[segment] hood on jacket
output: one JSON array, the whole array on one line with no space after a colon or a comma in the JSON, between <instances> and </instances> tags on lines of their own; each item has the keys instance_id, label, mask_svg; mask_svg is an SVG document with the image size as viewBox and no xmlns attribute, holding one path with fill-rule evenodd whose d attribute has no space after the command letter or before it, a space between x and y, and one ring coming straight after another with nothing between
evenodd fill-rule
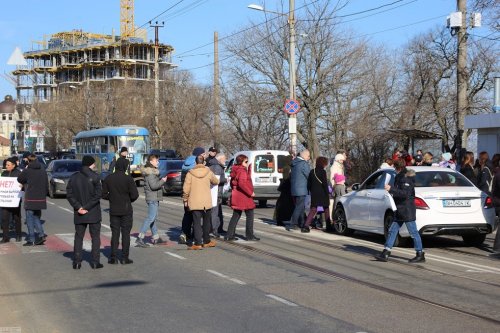
<instances>
[{"instance_id":1,"label":"hood on jacket","mask_svg":"<svg viewBox=\"0 0 500 333\"><path fill-rule=\"evenodd\" d=\"M196 164L196 156L190 155L192 156L187 157L182 167L182 171L188 171L193 168Z\"/></svg>"},{"instance_id":2,"label":"hood on jacket","mask_svg":"<svg viewBox=\"0 0 500 333\"><path fill-rule=\"evenodd\" d=\"M233 165L231 170L230 177L233 178L239 173L242 172L247 172L247 168L241 165Z\"/></svg>"},{"instance_id":3,"label":"hood on jacket","mask_svg":"<svg viewBox=\"0 0 500 333\"><path fill-rule=\"evenodd\" d=\"M127 159L123 158L118 158L115 165L115 169L116 171L120 171L125 172L127 169L129 165L129 161Z\"/></svg>"},{"instance_id":4,"label":"hood on jacket","mask_svg":"<svg viewBox=\"0 0 500 333\"><path fill-rule=\"evenodd\" d=\"M196 164L189 172L190 174L197 178L203 178L207 176L210 171L211 170L207 167L201 164Z\"/></svg>"},{"instance_id":5,"label":"hood on jacket","mask_svg":"<svg viewBox=\"0 0 500 333\"><path fill-rule=\"evenodd\" d=\"M146 167L144 166L140 168L140 170L143 175L143 176L154 175L159 175L159 173L160 173L158 169L154 167Z\"/></svg>"},{"instance_id":6,"label":"hood on jacket","mask_svg":"<svg viewBox=\"0 0 500 333\"><path fill-rule=\"evenodd\" d=\"M292 160L291 165L293 167L300 163L307 163L304 159L300 157L296 157L296 158Z\"/></svg>"}]
</instances>

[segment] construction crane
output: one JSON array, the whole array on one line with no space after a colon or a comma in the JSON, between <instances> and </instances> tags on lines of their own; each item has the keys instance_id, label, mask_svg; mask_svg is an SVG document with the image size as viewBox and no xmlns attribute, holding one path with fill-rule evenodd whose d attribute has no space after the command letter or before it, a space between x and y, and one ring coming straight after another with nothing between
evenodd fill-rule
<instances>
[{"instance_id":1,"label":"construction crane","mask_svg":"<svg viewBox=\"0 0 500 333\"><path fill-rule=\"evenodd\" d=\"M126 39L131 37L135 37L134 20L134 0L120 0L120 33L122 39Z\"/></svg>"}]
</instances>

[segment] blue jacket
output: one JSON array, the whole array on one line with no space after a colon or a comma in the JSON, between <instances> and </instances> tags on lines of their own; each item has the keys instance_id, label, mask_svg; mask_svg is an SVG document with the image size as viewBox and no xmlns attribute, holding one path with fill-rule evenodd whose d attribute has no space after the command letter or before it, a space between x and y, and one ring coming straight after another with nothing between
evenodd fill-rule
<instances>
[{"instance_id":1,"label":"blue jacket","mask_svg":"<svg viewBox=\"0 0 500 333\"><path fill-rule=\"evenodd\" d=\"M196 156L192 155L188 157L187 157L182 167L181 176L181 183L184 184L184 181L187 174L196 164Z\"/></svg>"},{"instance_id":2,"label":"blue jacket","mask_svg":"<svg viewBox=\"0 0 500 333\"><path fill-rule=\"evenodd\" d=\"M307 182L310 171L310 167L308 163L303 159L301 157L297 157L292 161L291 166L291 192L292 196L306 196L308 193Z\"/></svg>"}]
</instances>

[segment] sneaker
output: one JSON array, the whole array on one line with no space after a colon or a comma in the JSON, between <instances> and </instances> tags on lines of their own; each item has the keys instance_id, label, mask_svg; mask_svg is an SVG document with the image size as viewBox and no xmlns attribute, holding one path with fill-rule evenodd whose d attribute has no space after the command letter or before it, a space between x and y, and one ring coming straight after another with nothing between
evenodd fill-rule
<instances>
[{"instance_id":1,"label":"sneaker","mask_svg":"<svg viewBox=\"0 0 500 333\"><path fill-rule=\"evenodd\" d=\"M302 229L301 227L301 232L304 233L309 233L310 232L310 228L308 227L303 227Z\"/></svg>"},{"instance_id":2,"label":"sneaker","mask_svg":"<svg viewBox=\"0 0 500 333\"><path fill-rule=\"evenodd\" d=\"M167 242L162 239L163 238L159 238L157 239L153 239L152 242L154 245L163 245L167 243Z\"/></svg>"},{"instance_id":3,"label":"sneaker","mask_svg":"<svg viewBox=\"0 0 500 333\"><path fill-rule=\"evenodd\" d=\"M186 236L183 232L179 237L179 244L186 244L187 240Z\"/></svg>"},{"instance_id":4,"label":"sneaker","mask_svg":"<svg viewBox=\"0 0 500 333\"><path fill-rule=\"evenodd\" d=\"M204 244L203 243L203 247L214 247L216 246L216 242L212 240L208 243Z\"/></svg>"},{"instance_id":5,"label":"sneaker","mask_svg":"<svg viewBox=\"0 0 500 333\"><path fill-rule=\"evenodd\" d=\"M22 245L25 246L34 246L35 245L34 242L28 241Z\"/></svg>"},{"instance_id":6,"label":"sneaker","mask_svg":"<svg viewBox=\"0 0 500 333\"><path fill-rule=\"evenodd\" d=\"M34 244L37 245L43 245L45 243L46 239L46 237L41 237L43 238L38 238L40 239L36 240Z\"/></svg>"},{"instance_id":7,"label":"sneaker","mask_svg":"<svg viewBox=\"0 0 500 333\"><path fill-rule=\"evenodd\" d=\"M145 243L144 243L143 239L139 238L137 238L135 244L136 242L136 247L140 247L145 248L149 246Z\"/></svg>"},{"instance_id":8,"label":"sneaker","mask_svg":"<svg viewBox=\"0 0 500 333\"><path fill-rule=\"evenodd\" d=\"M188 250L202 250L203 246L202 248L202 245L198 245L192 244L194 245L188 246Z\"/></svg>"}]
</instances>

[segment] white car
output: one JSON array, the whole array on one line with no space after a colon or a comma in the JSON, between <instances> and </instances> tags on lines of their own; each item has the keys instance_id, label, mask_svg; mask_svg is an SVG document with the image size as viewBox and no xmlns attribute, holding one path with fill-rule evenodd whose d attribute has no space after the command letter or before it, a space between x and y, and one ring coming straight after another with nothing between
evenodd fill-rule
<instances>
[{"instance_id":1,"label":"white car","mask_svg":"<svg viewBox=\"0 0 500 333\"><path fill-rule=\"evenodd\" d=\"M415 182L416 226L421 235L461 235L466 245L479 246L484 242L486 235L495 229L495 211L490 197L472 184L468 179L458 172L451 169L438 167L408 167L416 171ZM334 212L334 227L337 233L345 235L351 234L354 230L358 230L387 236L388 229L394 218L394 212L391 206L390 194L383 188L388 179L391 186L394 182L396 172L392 169L380 169L373 173L361 184L356 184L352 186L353 191L340 198ZM410 234L403 224L396 241L396 246L409 238Z\"/></svg>"}]
</instances>

